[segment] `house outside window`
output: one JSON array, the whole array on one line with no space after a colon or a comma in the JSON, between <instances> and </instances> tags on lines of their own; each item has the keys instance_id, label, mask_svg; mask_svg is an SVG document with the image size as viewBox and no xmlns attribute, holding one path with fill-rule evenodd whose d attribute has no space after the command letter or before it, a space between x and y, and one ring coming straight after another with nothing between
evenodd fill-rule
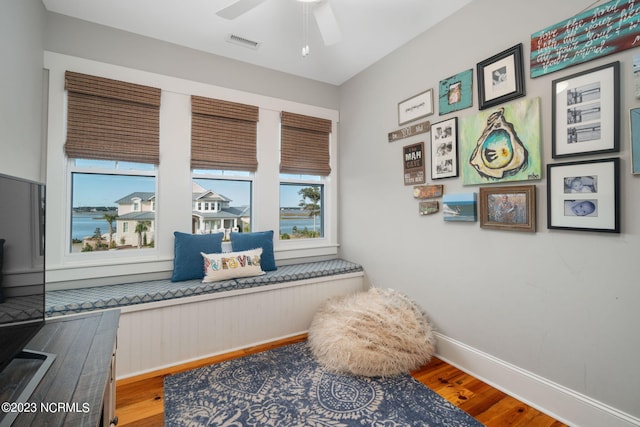
<instances>
[{"instance_id":1,"label":"house outside window","mask_svg":"<svg viewBox=\"0 0 640 427\"><path fill-rule=\"evenodd\" d=\"M69 249L71 253L81 253L106 251L112 249L152 248L154 244L155 224L155 202L156 170L153 165L101 160L70 159L71 193L70 236Z\"/></svg>"},{"instance_id":2,"label":"house outside window","mask_svg":"<svg viewBox=\"0 0 640 427\"><path fill-rule=\"evenodd\" d=\"M192 234L224 233L223 239L229 241L231 232L251 232L251 207L253 174L248 172L230 171L194 170L192 175L193 179L192 194Z\"/></svg>"}]
</instances>

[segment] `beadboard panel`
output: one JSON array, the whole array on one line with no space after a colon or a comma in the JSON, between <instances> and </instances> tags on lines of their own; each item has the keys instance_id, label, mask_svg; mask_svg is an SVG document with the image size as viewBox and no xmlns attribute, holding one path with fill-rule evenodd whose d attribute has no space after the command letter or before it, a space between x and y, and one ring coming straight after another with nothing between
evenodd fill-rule
<instances>
[{"instance_id":1,"label":"beadboard panel","mask_svg":"<svg viewBox=\"0 0 640 427\"><path fill-rule=\"evenodd\" d=\"M117 378L121 379L154 371L175 365L306 332L318 306L329 297L347 294L365 289L363 272L352 273L221 293L125 307L121 311L117 355Z\"/></svg>"}]
</instances>

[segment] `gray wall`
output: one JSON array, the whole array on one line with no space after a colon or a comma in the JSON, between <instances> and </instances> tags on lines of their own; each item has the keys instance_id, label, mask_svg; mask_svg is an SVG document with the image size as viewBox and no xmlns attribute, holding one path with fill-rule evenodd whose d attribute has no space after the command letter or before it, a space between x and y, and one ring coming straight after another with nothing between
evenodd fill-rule
<instances>
[{"instance_id":1,"label":"gray wall","mask_svg":"<svg viewBox=\"0 0 640 427\"><path fill-rule=\"evenodd\" d=\"M36 181L44 180L43 144L42 139L43 101L43 34L45 22L45 10L41 0L2 0L0 7L0 55L2 62L0 69L0 173L17 176Z\"/></svg>"},{"instance_id":2,"label":"gray wall","mask_svg":"<svg viewBox=\"0 0 640 427\"><path fill-rule=\"evenodd\" d=\"M45 12L40 0L3 1L0 22L0 52L4 60L0 72L2 87L0 102L0 168L2 172L39 180L43 175L42 148L42 49L261 94L340 110L340 217L342 256L362 263L372 285L397 288L415 298L428 312L439 333L637 417L640 376L636 361L640 348L639 320L640 290L637 285L640 269L637 259L640 230L638 222L640 178L629 175L628 108L639 104L632 94L631 64L635 51L629 51L526 82L528 97L542 97L543 149L545 163L551 162L551 124L550 87L552 79L618 59L622 64L621 159L622 231L620 235L546 230L546 180L536 182L538 190L538 233L532 234L479 229L478 224L445 224L440 214L420 218L411 188L403 185L401 153L402 145L427 139L429 134L388 144L387 133L397 129L397 102L429 88L436 88L440 79L473 67L478 62L521 41L527 57L530 34L577 13L593 4L589 1L477 0L446 21L338 88L225 59ZM477 191L477 186L463 187L460 179L441 180L447 193ZM477 98L474 94L474 107L442 118L477 113Z\"/></svg>"},{"instance_id":3,"label":"gray wall","mask_svg":"<svg viewBox=\"0 0 640 427\"><path fill-rule=\"evenodd\" d=\"M415 298L428 313L440 333L490 355L635 416L640 416L640 371L636 365L640 350L640 298L638 250L640 243L640 225L638 221L640 176L631 176L628 109L640 104L633 94L632 60L640 51L631 50L532 80L529 76L529 42L531 34L587 9L593 1L476 0L446 21L417 38L341 86L340 202L341 252L345 258L362 263L372 286L397 288ZM538 230L536 234L480 229L479 223L445 223L441 214L419 217L411 186L403 186L402 145L429 140L428 134L388 143L386 134L398 128L396 103L432 87L438 92L439 80L473 67L476 92L475 64L522 41L524 47L527 98L542 97L543 165L553 161L551 157L551 80L616 60L621 61L621 168L622 231L621 235L546 229L546 180L536 181L538 196ZM447 193L478 192L478 186L463 186L461 178L438 180ZM441 116L430 116L431 123L455 116L461 117L478 113L477 93L472 108Z\"/></svg>"},{"instance_id":4,"label":"gray wall","mask_svg":"<svg viewBox=\"0 0 640 427\"><path fill-rule=\"evenodd\" d=\"M48 13L45 37L45 50L151 72L277 98L284 99L327 108L337 109L339 100L336 86L266 69L192 49L182 47L162 41L145 37L53 13Z\"/></svg>"}]
</instances>

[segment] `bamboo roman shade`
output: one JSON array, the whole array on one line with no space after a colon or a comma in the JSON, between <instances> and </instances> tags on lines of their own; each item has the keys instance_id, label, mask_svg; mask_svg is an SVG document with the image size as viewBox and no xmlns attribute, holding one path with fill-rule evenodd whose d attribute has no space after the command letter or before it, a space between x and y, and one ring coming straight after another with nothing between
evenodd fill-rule
<instances>
[{"instance_id":1,"label":"bamboo roman shade","mask_svg":"<svg viewBox=\"0 0 640 427\"><path fill-rule=\"evenodd\" d=\"M280 172L290 174L316 175L325 176L331 173L329 141L333 123L329 120L286 112L281 112L281 151Z\"/></svg>"},{"instance_id":2,"label":"bamboo roman shade","mask_svg":"<svg viewBox=\"0 0 640 427\"><path fill-rule=\"evenodd\" d=\"M256 144L257 125L259 114L259 107L198 96L192 96L191 169L204 169L256 171L258 166Z\"/></svg>"},{"instance_id":3,"label":"bamboo roman shade","mask_svg":"<svg viewBox=\"0 0 640 427\"><path fill-rule=\"evenodd\" d=\"M65 87L68 93L67 137L65 151L68 157L159 164L159 112L161 89L68 71L65 74Z\"/></svg>"}]
</instances>

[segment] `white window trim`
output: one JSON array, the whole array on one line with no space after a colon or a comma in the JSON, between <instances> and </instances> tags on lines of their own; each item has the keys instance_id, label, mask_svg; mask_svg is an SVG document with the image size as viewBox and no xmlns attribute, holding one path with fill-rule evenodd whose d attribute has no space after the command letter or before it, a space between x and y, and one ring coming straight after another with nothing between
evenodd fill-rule
<instances>
[{"instance_id":1,"label":"white window trim","mask_svg":"<svg viewBox=\"0 0 640 427\"><path fill-rule=\"evenodd\" d=\"M85 174L120 175L146 176L155 178L155 194L157 194L158 186L158 167L156 166L153 171L131 170L124 169L120 170L116 169L89 167L76 167L74 159L67 159L66 169L66 196L64 197L66 205L66 215L64 241L65 250L64 255L65 263L72 264L79 262L83 263L92 262L102 264L102 260L107 263L111 263L120 259L146 257L156 255L156 248L142 248L133 250L89 252L75 253L71 252L71 225L72 207L70 202L72 198L72 174L76 173ZM154 223L154 232L157 233L159 216L154 210L156 217ZM140 209L142 206L142 199L136 198L139 202Z\"/></svg>"},{"instance_id":2,"label":"white window trim","mask_svg":"<svg viewBox=\"0 0 640 427\"><path fill-rule=\"evenodd\" d=\"M192 169L191 174L192 180L197 179L216 180L251 182L251 199L250 201L251 205L250 209L251 213L250 218L250 224L253 226L254 201L253 196L255 193L254 189L255 179L255 174L251 173L247 175L243 174L237 174L232 171L215 171L207 172L200 169L198 170L203 172L195 173ZM218 202L198 202L202 208L195 211L198 212L218 212L222 204ZM224 227L224 220L221 220L221 226ZM213 191L216 191L214 187Z\"/></svg>"},{"instance_id":3,"label":"white window trim","mask_svg":"<svg viewBox=\"0 0 640 427\"><path fill-rule=\"evenodd\" d=\"M112 279L114 283L123 283L123 276L134 274L163 274L168 278L173 268L173 231L191 232L191 218L190 119L190 95L196 95L259 106L259 117L257 129L259 167L254 176L252 196L252 231L279 230L279 169L280 111L286 111L332 120L332 130L330 146L332 174L325 180L325 237L321 239L306 239L300 242L273 240L277 261L337 255L337 149L339 112L335 110L211 85L46 51L44 55L44 67L49 73L47 148L47 282L65 287L68 281L91 281L97 278ZM160 164L157 171L156 211L159 215L156 224L157 235L155 248L137 256L117 257L109 260L68 256L66 244L71 207L64 195L68 190L66 160L63 149L66 132L66 98L64 88L64 74L67 70L156 87L162 90L160 130Z\"/></svg>"},{"instance_id":4,"label":"white window trim","mask_svg":"<svg viewBox=\"0 0 640 427\"><path fill-rule=\"evenodd\" d=\"M311 186L318 185L323 187L322 211L323 221L323 236L315 238L306 238L300 239L280 240L279 235L274 236L274 239L279 239L282 244L282 248L285 249L289 246L295 247L308 246L316 244L320 241L324 245L326 242L326 220L327 210L325 202L325 198L327 198L326 183L327 177L322 177L317 180L286 178L281 178L279 184L307 185ZM300 243L299 245L295 243Z\"/></svg>"}]
</instances>

